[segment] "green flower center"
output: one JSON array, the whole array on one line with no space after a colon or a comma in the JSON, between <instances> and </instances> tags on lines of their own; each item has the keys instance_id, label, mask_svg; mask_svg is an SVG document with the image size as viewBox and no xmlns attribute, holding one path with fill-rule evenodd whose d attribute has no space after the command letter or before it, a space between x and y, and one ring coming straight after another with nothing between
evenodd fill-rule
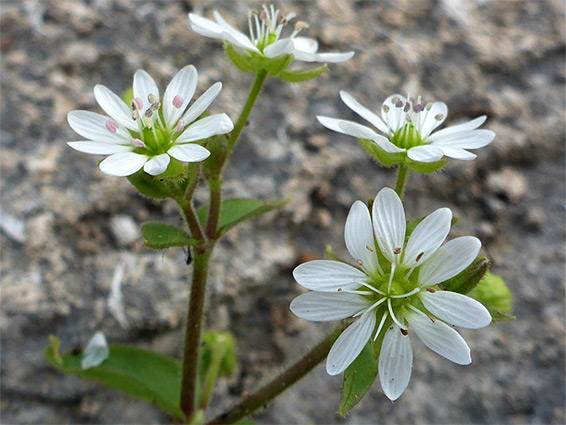
<instances>
[{"instance_id":1,"label":"green flower center","mask_svg":"<svg viewBox=\"0 0 566 425\"><path fill-rule=\"evenodd\" d=\"M400 148L408 149L425 144L421 137L419 132L412 123L408 123L396 131L391 140L394 144Z\"/></svg>"}]
</instances>

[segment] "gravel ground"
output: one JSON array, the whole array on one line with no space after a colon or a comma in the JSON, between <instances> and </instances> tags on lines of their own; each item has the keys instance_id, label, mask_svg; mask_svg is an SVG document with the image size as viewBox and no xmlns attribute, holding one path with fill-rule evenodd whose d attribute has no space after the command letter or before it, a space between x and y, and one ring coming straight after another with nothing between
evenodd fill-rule
<instances>
[{"instance_id":1,"label":"gravel ground","mask_svg":"<svg viewBox=\"0 0 566 425\"><path fill-rule=\"evenodd\" d=\"M547 424L565 422L565 288L564 284L565 190L565 4L561 1L420 0L362 1L315 0L280 4L284 11L295 10L326 51L356 50L353 60L335 65L319 80L295 86L269 79L226 174L225 195L271 199L293 197L287 208L243 225L228 235L216 252L209 290L206 327L231 330L238 338L239 373L220 382L215 400L218 410L236 401L241 391L250 391L296 359L326 333L327 326L296 319L288 310L289 301L301 291L291 278L291 270L302 258L322 256L327 243L344 255L343 224L351 202L373 196L383 185L394 185L394 173L377 166L352 139L326 130L314 120L317 114L355 118L339 99L338 91L344 88L366 105L376 109L391 92L413 92L449 104L448 124L484 114L497 139L471 162L452 161L441 173L409 181L405 204L411 216L421 216L441 206L449 206L461 219L450 236L477 234L493 262L493 271L504 277L514 293L516 321L463 333L472 348L473 364L467 367L454 365L419 345L415 346L415 364L410 387L399 401L391 404L377 384L347 418L337 416L341 379L327 376L322 365L254 418L257 423L357 423L418 424L486 423ZM75 108L98 111L91 88L99 82L120 93L127 88L136 69L145 68L163 88L176 70L191 62L199 69L199 91L220 80L225 87L211 110L236 118L252 79L235 71L216 42L189 31L186 14L190 10L210 16L215 7L244 30L248 2L85 0L20 1L1 2L2 146L1 165L1 382L2 423L167 423L169 418L153 407L98 385L58 373L47 366L41 355L51 333L58 335L67 350L85 343L94 330L102 329L112 343L127 343L179 357L190 273L181 250L149 251L135 228L151 218L175 224L179 219L172 203L149 201L138 196L125 179L106 177L96 167L96 158L70 150L64 143L77 137L66 123L66 114ZM106 302L114 272L124 267L124 317L111 313ZM203 190L196 198L206 200Z\"/></svg>"}]
</instances>

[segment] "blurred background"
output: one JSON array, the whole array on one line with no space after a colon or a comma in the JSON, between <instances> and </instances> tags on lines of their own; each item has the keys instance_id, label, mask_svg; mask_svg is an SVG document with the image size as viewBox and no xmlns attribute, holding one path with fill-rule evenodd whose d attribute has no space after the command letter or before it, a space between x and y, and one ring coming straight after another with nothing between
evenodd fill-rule
<instances>
[{"instance_id":1,"label":"blurred background","mask_svg":"<svg viewBox=\"0 0 566 425\"><path fill-rule=\"evenodd\" d=\"M473 363L466 367L454 365L416 342L412 381L401 399L391 404L377 383L347 418L337 416L342 378L328 376L322 365L254 418L257 423L433 424L472 423L565 423L565 375L564 284L565 186L565 5L563 1L418 0L364 1L317 0L277 2L284 13L293 11L311 26L304 35L318 38L322 51L356 51L352 61L330 65L328 73L315 81L296 85L268 80L226 172L225 196L270 199L293 198L286 208L232 230L216 251L207 304L206 328L229 330L237 336L239 368L232 378L220 380L214 402L219 410L236 401L239 394L256 388L315 344L331 327L295 318L288 310L289 301L301 292L290 273L300 261L322 257L327 243L344 256L343 225L351 203L373 197L381 187L395 185L395 172L378 167L353 138L328 131L315 121L316 114L360 120L339 100L339 90L346 90L376 112L384 98L395 92L421 94L427 101L440 100L449 105L448 126L486 114L488 127L498 136L473 162L451 161L442 172L409 180L405 204L410 217L422 216L441 206L448 206L461 218L449 236L474 235L482 238L484 253L493 260L492 271L502 276L514 292L516 321L462 333L472 348ZM64 142L79 139L66 123L66 113L77 108L100 112L91 89L100 82L120 94L130 87L133 74L140 67L149 72L163 89L177 70L192 62L199 70L197 96L217 80L225 85L210 112L227 112L235 121L252 82L252 75L238 73L223 54L221 42L199 36L188 28L187 11L210 17L215 8L242 31L247 31L247 8L261 8L258 2L228 1L24 0L1 2L2 147L1 164L1 358L2 422L7 423L167 423L170 419L159 410L115 391L52 370L42 358L50 333L61 337L63 351L82 347L96 330L103 330L111 343L133 344L179 358L190 276L183 250L151 251L145 247L137 228L149 219L180 223L174 203L149 201L139 196L125 179L106 176L97 169L97 158L71 150ZM113 282L122 284L122 304L111 296ZM199 191L196 199L206 201L206 191Z\"/></svg>"}]
</instances>

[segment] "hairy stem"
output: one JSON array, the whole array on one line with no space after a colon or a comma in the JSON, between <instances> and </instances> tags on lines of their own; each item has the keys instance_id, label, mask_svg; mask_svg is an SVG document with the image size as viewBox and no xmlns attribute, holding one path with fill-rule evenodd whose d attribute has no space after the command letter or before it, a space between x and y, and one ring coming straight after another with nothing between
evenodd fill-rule
<instances>
[{"instance_id":1,"label":"hairy stem","mask_svg":"<svg viewBox=\"0 0 566 425\"><path fill-rule=\"evenodd\" d=\"M215 240L217 231L219 217L220 213L221 201L221 178L213 178L208 181L209 187L209 194L210 198L209 203L209 213L206 228L206 236L211 240Z\"/></svg>"},{"instance_id":2,"label":"hairy stem","mask_svg":"<svg viewBox=\"0 0 566 425\"><path fill-rule=\"evenodd\" d=\"M199 352L203 313L203 309L205 297L205 290L211 252L204 252L196 255L194 259L192 284L189 302L189 307L186 328L184 349L183 356L183 363L181 393L181 408L185 414L188 421L195 412Z\"/></svg>"},{"instance_id":3,"label":"hairy stem","mask_svg":"<svg viewBox=\"0 0 566 425\"><path fill-rule=\"evenodd\" d=\"M333 344L340 334L343 328L339 327L332 331L329 335L302 358L285 371L270 382L251 395L242 398L242 401L226 412L211 420L208 424L232 424L249 415L268 404L272 400L312 370L317 365L326 358Z\"/></svg>"},{"instance_id":4,"label":"hairy stem","mask_svg":"<svg viewBox=\"0 0 566 425\"><path fill-rule=\"evenodd\" d=\"M399 167L397 178L397 180L395 190L398 195L402 200L403 197L404 189L408 174L409 169L407 165L401 163Z\"/></svg>"}]
</instances>

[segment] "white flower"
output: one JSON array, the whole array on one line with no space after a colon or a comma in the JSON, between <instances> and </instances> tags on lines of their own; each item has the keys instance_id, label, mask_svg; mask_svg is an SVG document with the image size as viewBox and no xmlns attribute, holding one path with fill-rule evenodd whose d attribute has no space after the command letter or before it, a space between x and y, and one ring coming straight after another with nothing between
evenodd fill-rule
<instances>
[{"instance_id":1,"label":"white flower","mask_svg":"<svg viewBox=\"0 0 566 425\"><path fill-rule=\"evenodd\" d=\"M188 14L192 30L203 36L223 40L250 54L268 58L273 58L288 54L293 54L295 60L307 62L343 62L353 57L354 52L340 53L317 53L318 44L315 39L296 36L303 29L309 28L307 24L301 21L296 22L293 33L287 38L280 38L282 30L295 16L295 12L284 16L272 5L268 8L264 5L260 13L251 9L248 14L248 20L250 37L244 34L227 23L216 10L213 14L216 22L192 13Z\"/></svg>"},{"instance_id":2,"label":"white flower","mask_svg":"<svg viewBox=\"0 0 566 425\"><path fill-rule=\"evenodd\" d=\"M341 91L340 96L344 103L356 113L369 122L379 131L388 137L381 136L371 128L351 121L323 116L316 117L320 123L331 130L359 138L372 140L387 153L392 154L406 152L409 159L419 162L433 162L441 160L445 156L456 159L467 160L475 159L476 155L466 150L481 148L488 145L495 138L495 133L489 130L477 129L486 121L486 116L482 116L466 123L446 128L435 133L432 132L445 121L447 114L447 105L441 102L425 103L420 96L416 100L412 98L407 99L398 94L389 96L384 102L381 109L381 117L362 105L345 91Z\"/></svg>"},{"instance_id":3,"label":"white flower","mask_svg":"<svg viewBox=\"0 0 566 425\"><path fill-rule=\"evenodd\" d=\"M338 261L316 260L299 265L292 273L299 284L312 291L299 296L292 301L290 308L293 313L302 318L314 321L331 321L352 317L356 320L343 332L334 344L327 358L327 371L331 376L341 373L356 359L368 341L376 340L384 329L384 333L378 368L381 385L387 397L393 400L399 398L406 388L410 379L413 357L409 336L413 331L426 346L455 363L465 365L471 363L470 350L467 344L451 325L472 329L484 327L491 323L491 316L485 307L475 300L462 294L441 290L434 286L459 274L477 257L481 244L477 238L469 236L456 238L441 246L450 230L452 214L448 208L438 209L421 221L406 242L406 220L401 200L392 189L384 188L377 194L373 207L373 227L368 208L360 200L353 204L345 223L345 241L347 249L360 267L356 267Z\"/></svg>"},{"instance_id":4,"label":"white flower","mask_svg":"<svg viewBox=\"0 0 566 425\"><path fill-rule=\"evenodd\" d=\"M81 364L82 369L87 369L98 366L104 362L109 356L109 349L104 333L101 331L97 331L93 336L88 343L85 349L82 357Z\"/></svg>"},{"instance_id":5,"label":"white flower","mask_svg":"<svg viewBox=\"0 0 566 425\"><path fill-rule=\"evenodd\" d=\"M109 117L92 112L79 110L70 112L67 118L72 129L87 140L67 142L69 146L84 153L110 156L101 162L99 166L104 173L115 176L128 176L138 171L143 167L144 171L154 176L163 173L167 168L172 158L182 162L201 162L210 155L209 151L195 142L217 135L230 132L233 128L233 123L226 114L216 114L197 120L221 91L222 84L218 81L188 107L196 88L198 77L196 67L189 65L180 70L169 83L162 99L156 84L150 75L140 69L134 74L133 87L134 99L131 104L131 108L122 101L120 97L103 85L95 85L94 92L96 100Z\"/></svg>"}]
</instances>

